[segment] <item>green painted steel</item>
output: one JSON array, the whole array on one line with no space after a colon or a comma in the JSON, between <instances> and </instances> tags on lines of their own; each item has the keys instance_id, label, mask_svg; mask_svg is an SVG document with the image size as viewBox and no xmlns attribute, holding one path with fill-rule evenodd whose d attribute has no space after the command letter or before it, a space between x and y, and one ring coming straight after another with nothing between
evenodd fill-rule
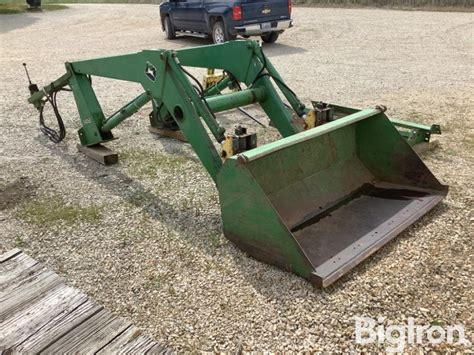
<instances>
[{"instance_id":1,"label":"green painted steel","mask_svg":"<svg viewBox=\"0 0 474 355\"><path fill-rule=\"evenodd\" d=\"M248 105L254 103L263 101L265 98L265 92L263 88L256 88L254 89L248 89L233 93L234 92L220 95L213 96L206 98L207 103L213 112L215 113L232 109Z\"/></svg>"},{"instance_id":2,"label":"green painted steel","mask_svg":"<svg viewBox=\"0 0 474 355\"><path fill-rule=\"evenodd\" d=\"M68 72L50 84L43 87L43 89L35 93L29 98L28 97L28 102L32 104L38 109L41 105L41 100L47 95L49 95L55 91L64 87L65 86L69 85L69 79L71 78L71 74L68 70Z\"/></svg>"},{"instance_id":3,"label":"green painted steel","mask_svg":"<svg viewBox=\"0 0 474 355\"><path fill-rule=\"evenodd\" d=\"M258 259L277 266L285 270L296 273L302 277L309 278L313 269L308 259L291 234L259 183L255 179L248 167L239 163L235 157L227 160L218 176L219 197L220 201L224 232L227 237L252 256Z\"/></svg>"},{"instance_id":4,"label":"green painted steel","mask_svg":"<svg viewBox=\"0 0 474 355\"><path fill-rule=\"evenodd\" d=\"M425 142L429 142L432 134L441 134L441 130L439 125L435 124L431 125L425 125L398 119L394 118L389 119L393 125L398 129L400 133L407 141L411 146Z\"/></svg>"},{"instance_id":5,"label":"green painted steel","mask_svg":"<svg viewBox=\"0 0 474 355\"><path fill-rule=\"evenodd\" d=\"M224 70L229 73L240 82L245 84L250 85L260 70L262 65L258 59L257 54L260 50L258 44L253 41L233 41L220 45L211 45L198 47L194 47L177 50L176 55L182 65L187 67L210 68Z\"/></svg>"},{"instance_id":6,"label":"green painted steel","mask_svg":"<svg viewBox=\"0 0 474 355\"><path fill-rule=\"evenodd\" d=\"M87 146L95 145L113 139L113 136L111 132L101 132L100 128L105 119L102 109L93 90L90 82L86 75L72 73L69 83L73 93L79 113L82 126L78 131L79 137L82 145Z\"/></svg>"},{"instance_id":7,"label":"green painted steel","mask_svg":"<svg viewBox=\"0 0 474 355\"><path fill-rule=\"evenodd\" d=\"M374 109L367 109L365 110L357 111L351 115L342 118L325 124L320 126L315 129L307 130L297 135L294 135L256 148L241 154L240 156L246 161L252 161L288 146L295 145L322 135L328 132L335 130L377 114L381 111Z\"/></svg>"},{"instance_id":8,"label":"green painted steel","mask_svg":"<svg viewBox=\"0 0 474 355\"><path fill-rule=\"evenodd\" d=\"M255 258L294 272L320 286L326 287L394 237L401 231L440 201L447 194L447 187L440 184L397 131L386 116L378 110L369 109L357 112L335 121L243 153L226 161L218 177L218 183L224 230L226 236ZM372 189L383 191L375 197L369 194ZM327 225L327 233L317 227L319 223ZM371 202L360 208L355 208L365 200Z\"/></svg>"},{"instance_id":9,"label":"green painted steel","mask_svg":"<svg viewBox=\"0 0 474 355\"><path fill-rule=\"evenodd\" d=\"M406 140L411 146L426 142L429 142L432 134L441 134L441 129L439 125L435 124L429 125L425 125L413 122L398 119L394 118L390 118L391 123L397 128L399 132ZM357 109L331 104L332 107L334 107L336 113L337 113L346 115L361 111Z\"/></svg>"},{"instance_id":10,"label":"green painted steel","mask_svg":"<svg viewBox=\"0 0 474 355\"><path fill-rule=\"evenodd\" d=\"M410 147L430 138L430 134L440 133L439 126L425 126L399 120L389 120L381 108L361 110L334 105L334 120L305 131L304 119L309 110L286 84L258 45L252 41L234 41L224 44L175 50L146 50L132 54L66 63L67 73L29 98L29 102L41 110L47 97L68 84L72 90L81 121L79 136L82 145L91 146L113 139L112 129L151 101L153 110L150 118L153 125L173 129L180 129L218 187L225 235L252 256L299 275L322 287L332 283L423 215L446 195L447 187L440 184ZM283 138L277 141L242 153L223 161L213 141L222 142L225 138L225 130L215 117L215 113L255 103L259 104ZM91 84L90 75L138 83L144 92L106 119ZM213 68L225 71L228 75L223 81L203 92L194 78L184 67ZM239 92L221 93L223 89L241 83L245 88ZM290 104L288 108L280 97L280 92Z\"/></svg>"},{"instance_id":11,"label":"green painted steel","mask_svg":"<svg viewBox=\"0 0 474 355\"><path fill-rule=\"evenodd\" d=\"M126 119L138 111L142 107L151 100L151 96L145 92L136 98L126 105L115 114L106 120L100 129L102 132L106 132L110 131Z\"/></svg>"},{"instance_id":12,"label":"green painted steel","mask_svg":"<svg viewBox=\"0 0 474 355\"><path fill-rule=\"evenodd\" d=\"M389 119L391 120L392 124L393 124L398 127L402 127L412 129L417 129L426 131L435 134L441 134L441 130L439 125L434 124L430 125L426 125L408 121L403 120L394 118Z\"/></svg>"},{"instance_id":13,"label":"green painted steel","mask_svg":"<svg viewBox=\"0 0 474 355\"><path fill-rule=\"evenodd\" d=\"M209 107L205 102L198 94L195 89L190 83L185 73L181 69L179 61L174 53L168 53L169 58L168 63L174 77L187 97L193 102L193 105L197 115L202 118L217 141L220 142L224 140L224 135L225 129L219 125ZM164 101L166 106L168 106L165 100ZM173 111L170 111L173 115L174 117Z\"/></svg>"}]
</instances>

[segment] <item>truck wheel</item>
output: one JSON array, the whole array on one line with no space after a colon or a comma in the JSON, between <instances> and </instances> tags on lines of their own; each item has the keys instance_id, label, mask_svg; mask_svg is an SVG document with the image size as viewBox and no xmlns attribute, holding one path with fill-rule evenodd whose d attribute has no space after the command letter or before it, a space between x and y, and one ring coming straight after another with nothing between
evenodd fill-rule
<instances>
[{"instance_id":1,"label":"truck wheel","mask_svg":"<svg viewBox=\"0 0 474 355\"><path fill-rule=\"evenodd\" d=\"M216 44L227 42L227 41L235 39L235 36L232 36L227 32L223 23L219 21L217 21L213 26L212 30L212 34L213 42Z\"/></svg>"},{"instance_id":2,"label":"truck wheel","mask_svg":"<svg viewBox=\"0 0 474 355\"><path fill-rule=\"evenodd\" d=\"M271 32L271 33L264 35L261 36L261 39L266 43L275 43L278 38L279 34L275 32Z\"/></svg>"},{"instance_id":3,"label":"truck wheel","mask_svg":"<svg viewBox=\"0 0 474 355\"><path fill-rule=\"evenodd\" d=\"M164 21L165 33L165 38L171 40L176 38L175 32L174 28L172 24L169 16L166 16Z\"/></svg>"}]
</instances>

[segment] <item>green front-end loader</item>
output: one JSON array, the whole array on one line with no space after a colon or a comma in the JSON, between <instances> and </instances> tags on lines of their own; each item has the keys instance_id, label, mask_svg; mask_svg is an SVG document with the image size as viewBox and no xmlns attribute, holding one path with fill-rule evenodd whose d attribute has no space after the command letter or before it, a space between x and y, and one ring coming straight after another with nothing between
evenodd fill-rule
<instances>
[{"instance_id":1,"label":"green front-end loader","mask_svg":"<svg viewBox=\"0 0 474 355\"><path fill-rule=\"evenodd\" d=\"M67 86L73 91L82 125L78 132L82 151L105 164L103 143L113 139L112 129L151 100L153 108L150 118L153 126L161 133L176 137L177 132L191 145L216 184L219 194L225 236L253 257L299 275L322 287L328 286L393 238L441 201L449 189L437 180L412 148L428 142L431 134L440 133L439 126L428 126L387 118L384 107L360 110L315 101L310 108L304 105L287 85L257 44L252 41L235 41L224 44L177 50L147 50L127 55L66 63L67 74L40 90L34 85L30 85L31 96L28 100L41 112L48 101L60 119L54 95ZM262 146L256 145L256 135L241 128L228 135L215 117L216 113L245 106L258 103L283 138ZM110 117L105 117L93 90L90 75L140 83L145 91ZM225 70L223 78L205 90L186 67L212 68ZM43 125L43 131L51 137L51 130ZM210 135L222 146L217 150Z\"/></svg>"}]
</instances>

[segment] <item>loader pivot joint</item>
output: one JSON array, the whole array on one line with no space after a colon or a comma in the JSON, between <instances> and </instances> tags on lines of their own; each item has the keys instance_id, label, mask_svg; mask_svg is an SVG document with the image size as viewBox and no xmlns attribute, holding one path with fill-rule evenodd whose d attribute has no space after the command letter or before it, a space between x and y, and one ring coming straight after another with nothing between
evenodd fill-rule
<instances>
[{"instance_id":1,"label":"loader pivot joint","mask_svg":"<svg viewBox=\"0 0 474 355\"><path fill-rule=\"evenodd\" d=\"M305 120L305 129L308 129L316 127L331 121L334 119L334 107L333 107L326 103L321 101L312 101L313 110L310 110L307 114Z\"/></svg>"},{"instance_id":2,"label":"loader pivot joint","mask_svg":"<svg viewBox=\"0 0 474 355\"><path fill-rule=\"evenodd\" d=\"M236 154L255 148L257 145L257 138L256 133L247 134L247 128L240 126L238 126L235 130L233 135L228 135L222 144L222 148L221 155L222 159L225 160Z\"/></svg>"}]
</instances>

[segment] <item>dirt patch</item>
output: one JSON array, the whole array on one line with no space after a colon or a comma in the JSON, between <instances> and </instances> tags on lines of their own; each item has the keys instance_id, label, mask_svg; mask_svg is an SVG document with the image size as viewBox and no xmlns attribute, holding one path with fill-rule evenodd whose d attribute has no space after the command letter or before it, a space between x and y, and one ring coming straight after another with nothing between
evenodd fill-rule
<instances>
[{"instance_id":1,"label":"dirt patch","mask_svg":"<svg viewBox=\"0 0 474 355\"><path fill-rule=\"evenodd\" d=\"M36 187L30 182L28 177L21 177L9 183L0 183L0 210L12 209L16 206L32 198L35 194Z\"/></svg>"}]
</instances>

